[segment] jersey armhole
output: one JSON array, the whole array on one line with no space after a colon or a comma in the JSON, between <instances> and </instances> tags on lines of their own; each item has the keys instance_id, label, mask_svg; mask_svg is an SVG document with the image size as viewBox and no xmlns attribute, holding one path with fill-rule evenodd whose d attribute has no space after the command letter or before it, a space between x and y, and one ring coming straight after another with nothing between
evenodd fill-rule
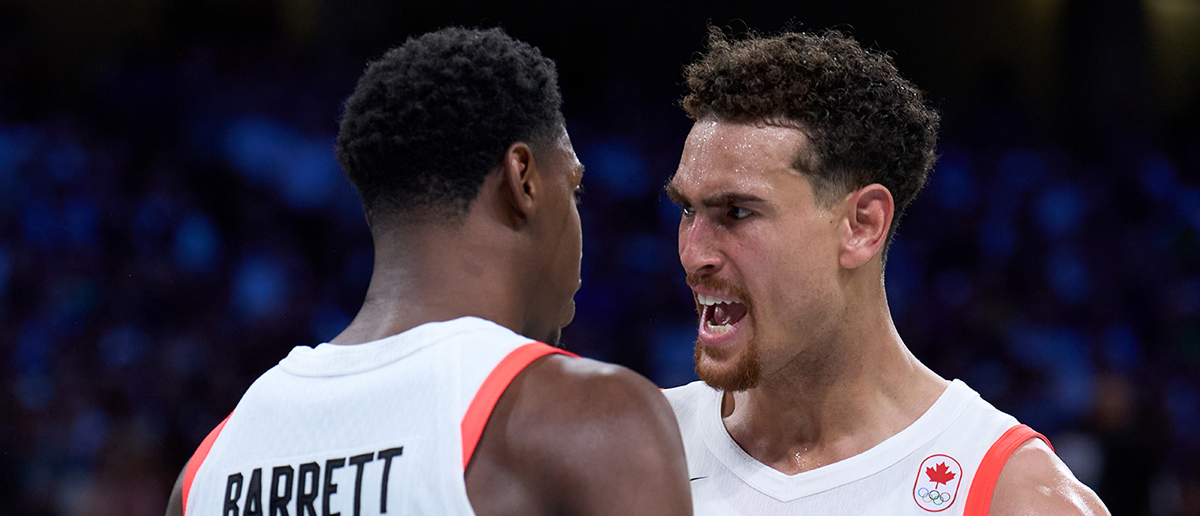
<instances>
[{"instance_id":1,"label":"jersey armhole","mask_svg":"<svg viewBox=\"0 0 1200 516\"><path fill-rule=\"evenodd\" d=\"M191 486L198 470L207 456L217 438L233 413L232 412L210 432L202 442L188 462L186 467L182 489L182 514L186 516L187 510L187 504Z\"/></svg>"},{"instance_id":2,"label":"jersey armhole","mask_svg":"<svg viewBox=\"0 0 1200 516\"><path fill-rule=\"evenodd\" d=\"M484 381L469 405L461 424L463 467L464 472L468 466L496 403L515 377L534 361L544 356L552 354L562 354L576 358L576 354L536 341L518 347L502 359Z\"/></svg>"},{"instance_id":3,"label":"jersey armhole","mask_svg":"<svg viewBox=\"0 0 1200 516\"><path fill-rule=\"evenodd\" d=\"M996 484L1003 468L1010 456L1022 445L1030 439L1038 438L1045 442L1053 451L1053 447L1046 437L1024 424L1018 424L1008 430L989 448L981 462L972 481L964 509L964 516L988 516Z\"/></svg>"}]
</instances>

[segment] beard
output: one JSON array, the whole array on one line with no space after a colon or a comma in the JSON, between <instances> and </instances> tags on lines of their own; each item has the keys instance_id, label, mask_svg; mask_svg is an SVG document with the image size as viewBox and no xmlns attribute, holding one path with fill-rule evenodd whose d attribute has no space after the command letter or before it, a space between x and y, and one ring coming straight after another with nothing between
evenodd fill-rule
<instances>
[{"instance_id":1,"label":"beard","mask_svg":"<svg viewBox=\"0 0 1200 516\"><path fill-rule=\"evenodd\" d=\"M698 337L695 343L694 356L695 369L699 378L712 387L727 391L743 391L758 386L762 376L762 370L758 347L757 336L752 334L744 349L738 356L732 357L729 351L706 345ZM712 290L729 293L746 305L749 312L748 295L736 285L719 278L688 273L686 283L691 286L704 286ZM712 362L727 361L731 358L736 359L731 369L714 366ZM703 321L703 308L697 301L697 310Z\"/></svg>"},{"instance_id":2,"label":"beard","mask_svg":"<svg viewBox=\"0 0 1200 516\"><path fill-rule=\"evenodd\" d=\"M714 361L726 359L729 352L708 346L698 339L695 344L694 357L695 369L700 379L713 388L728 391L744 391L757 386L761 379L761 364L755 339L751 339L744 350L736 357L736 361L731 368L722 368L714 366L704 358Z\"/></svg>"}]
</instances>

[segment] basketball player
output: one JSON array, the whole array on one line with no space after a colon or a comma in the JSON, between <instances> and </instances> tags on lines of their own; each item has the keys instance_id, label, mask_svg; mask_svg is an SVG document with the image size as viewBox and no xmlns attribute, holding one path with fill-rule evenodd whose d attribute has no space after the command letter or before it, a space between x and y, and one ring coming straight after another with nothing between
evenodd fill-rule
<instances>
[{"instance_id":1,"label":"basketball player","mask_svg":"<svg viewBox=\"0 0 1200 516\"><path fill-rule=\"evenodd\" d=\"M888 55L866 50L840 33L789 33L732 40L713 28L707 52L685 70L689 92L682 105L695 122L667 192L682 209L677 248L700 315L694 362L702 381L666 391L682 429L696 514L769 516L787 514L858 515L929 514L1107 514L1102 502L1057 459L1045 438L988 404L962 382L945 380L919 362L905 346L890 317L882 278L886 249L904 209L922 187L933 164L938 115L925 106L922 92L899 76Z\"/></svg>"},{"instance_id":2,"label":"basketball player","mask_svg":"<svg viewBox=\"0 0 1200 516\"><path fill-rule=\"evenodd\" d=\"M573 295L580 285L581 233L576 198L583 172L564 126L554 63L536 49L495 29L481 31L450 28L410 39L369 65L346 104L338 138L338 158L361 195L376 249L374 271L364 304L348 328L329 343L297 348L251 386L230 416L208 436L186 466L175 489L167 514L242 516L359 516L364 514L465 515L567 514L691 515L682 443L668 402L649 381L623 368L574 357L540 342L553 343L574 314Z\"/></svg>"}]
</instances>

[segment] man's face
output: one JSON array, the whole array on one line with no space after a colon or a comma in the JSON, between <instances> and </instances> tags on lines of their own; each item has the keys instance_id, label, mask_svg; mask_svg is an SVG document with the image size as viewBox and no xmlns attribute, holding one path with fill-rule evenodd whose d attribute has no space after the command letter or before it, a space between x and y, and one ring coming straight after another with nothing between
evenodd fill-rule
<instances>
[{"instance_id":1,"label":"man's face","mask_svg":"<svg viewBox=\"0 0 1200 516\"><path fill-rule=\"evenodd\" d=\"M799 152L809 144L804 134L797 129L768 125L736 124L708 119L697 122L687 138L677 173L668 186L669 196L683 208L678 237L679 256L696 299L699 321L695 354L697 374L712 386L728 390L743 390L756 386L762 377L774 374L807 354L820 353L820 347L807 345L828 336L835 326L839 271L838 254L838 216L817 204L809 179L792 167Z\"/></svg>"},{"instance_id":2,"label":"man's face","mask_svg":"<svg viewBox=\"0 0 1200 516\"><path fill-rule=\"evenodd\" d=\"M550 334L540 340L557 346L561 329L572 321L575 313L574 295L581 285L580 271L582 252L582 237L580 220L577 206L583 172L583 166L577 158L565 129L554 144L536 156L540 170L544 175L545 194L543 238L539 250L544 261L544 277L550 282L543 291L550 295L547 314L555 318L549 325Z\"/></svg>"}]
</instances>

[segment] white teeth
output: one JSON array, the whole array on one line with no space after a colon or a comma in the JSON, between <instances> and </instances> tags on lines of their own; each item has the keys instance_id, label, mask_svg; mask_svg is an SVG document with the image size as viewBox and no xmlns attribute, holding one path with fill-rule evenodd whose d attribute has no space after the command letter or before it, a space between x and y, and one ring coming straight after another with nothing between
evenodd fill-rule
<instances>
[{"instance_id":1,"label":"white teeth","mask_svg":"<svg viewBox=\"0 0 1200 516\"><path fill-rule=\"evenodd\" d=\"M697 299L700 304L707 306L718 304L731 304L737 302L730 299L721 298L714 296L709 296L701 294L697 294Z\"/></svg>"},{"instance_id":2,"label":"white teeth","mask_svg":"<svg viewBox=\"0 0 1200 516\"><path fill-rule=\"evenodd\" d=\"M705 326L707 331L712 334L719 335L731 330L733 326L728 324L722 325L714 325L709 321L705 321Z\"/></svg>"}]
</instances>

